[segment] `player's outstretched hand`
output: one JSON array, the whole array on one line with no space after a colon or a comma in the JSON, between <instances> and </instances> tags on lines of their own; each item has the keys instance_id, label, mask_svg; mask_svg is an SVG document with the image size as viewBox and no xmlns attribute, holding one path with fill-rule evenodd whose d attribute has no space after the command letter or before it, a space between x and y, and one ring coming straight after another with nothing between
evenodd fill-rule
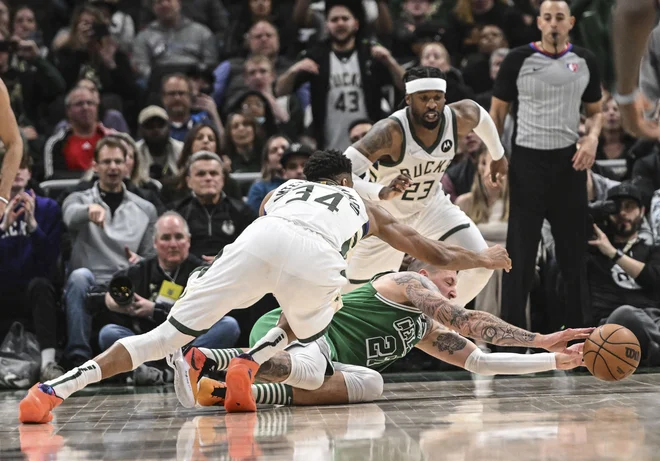
<instances>
[{"instance_id":1,"label":"player's outstretched hand","mask_svg":"<svg viewBox=\"0 0 660 461\"><path fill-rule=\"evenodd\" d=\"M400 174L394 179L391 182L388 186L381 189L379 193L379 198L382 200L390 200L404 193L406 189L410 186L412 181L410 177L404 174Z\"/></svg>"},{"instance_id":2,"label":"player's outstretched hand","mask_svg":"<svg viewBox=\"0 0 660 461\"><path fill-rule=\"evenodd\" d=\"M576 368L583 365L583 357L582 350L583 352L584 342L573 345L566 350L570 352L569 354L560 352L555 353L556 367L559 370L567 370Z\"/></svg>"},{"instance_id":3,"label":"player's outstretched hand","mask_svg":"<svg viewBox=\"0 0 660 461\"><path fill-rule=\"evenodd\" d=\"M567 348L567 343L570 341L584 339L588 338L594 330L596 328L590 327L588 328L570 328L557 332L545 335L539 334L535 342L535 347L539 347L552 352L559 352L570 355L577 353L573 346Z\"/></svg>"},{"instance_id":4,"label":"player's outstretched hand","mask_svg":"<svg viewBox=\"0 0 660 461\"><path fill-rule=\"evenodd\" d=\"M511 260L507 251L502 245L495 245L481 252L487 257L487 261L484 267L488 269L496 270L497 269L502 269L508 272L511 270L512 264Z\"/></svg>"}]
</instances>

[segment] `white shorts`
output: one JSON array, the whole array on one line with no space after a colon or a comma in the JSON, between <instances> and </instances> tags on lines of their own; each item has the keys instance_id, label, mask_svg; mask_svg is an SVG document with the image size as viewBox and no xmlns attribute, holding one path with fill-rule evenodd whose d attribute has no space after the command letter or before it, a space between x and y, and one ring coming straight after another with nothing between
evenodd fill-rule
<instances>
[{"instance_id":1,"label":"white shorts","mask_svg":"<svg viewBox=\"0 0 660 461\"><path fill-rule=\"evenodd\" d=\"M247 228L234 243L225 247L220 257L209 267L196 271L191 275L183 295L172 308L168 320L183 333L194 336L201 335L231 310L250 307L266 294L271 293L276 297L294 334L303 341L323 332L330 322L334 314L341 306L340 288L348 282L344 275L347 265L341 254L319 235L283 219L275 217L261 217Z\"/></svg>"},{"instance_id":2,"label":"white shorts","mask_svg":"<svg viewBox=\"0 0 660 461\"><path fill-rule=\"evenodd\" d=\"M398 218L399 221L410 226L425 237L435 240L444 240L456 232L474 225L471 220L459 207L452 203L448 196L439 190L428 205L418 213L404 218ZM398 271L404 258L404 253L397 250L377 237L368 237L358 243L352 254L347 273L348 278L353 285L360 285L366 283L376 274L387 271ZM351 287L346 285L345 289Z\"/></svg>"}]
</instances>

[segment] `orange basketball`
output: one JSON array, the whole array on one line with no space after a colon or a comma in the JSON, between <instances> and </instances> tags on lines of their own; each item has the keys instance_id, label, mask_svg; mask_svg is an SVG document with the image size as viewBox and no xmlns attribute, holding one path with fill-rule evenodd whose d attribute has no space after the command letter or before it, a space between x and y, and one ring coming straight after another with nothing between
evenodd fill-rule
<instances>
[{"instance_id":1,"label":"orange basketball","mask_svg":"<svg viewBox=\"0 0 660 461\"><path fill-rule=\"evenodd\" d=\"M583 353L583 360L590 373L597 378L606 381L616 381L624 379L634 373L639 364L641 356L641 349L637 338L631 331L624 327L616 324L606 324L593 331L589 338L585 342Z\"/></svg>"}]
</instances>

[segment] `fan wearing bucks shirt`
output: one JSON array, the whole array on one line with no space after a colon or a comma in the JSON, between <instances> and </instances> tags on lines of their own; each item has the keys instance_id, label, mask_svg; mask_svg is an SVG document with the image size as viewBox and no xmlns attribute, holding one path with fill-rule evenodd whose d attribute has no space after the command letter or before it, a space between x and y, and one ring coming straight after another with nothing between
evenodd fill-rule
<instances>
[{"instance_id":1,"label":"fan wearing bucks shirt","mask_svg":"<svg viewBox=\"0 0 660 461\"><path fill-rule=\"evenodd\" d=\"M367 135L345 151L345 155L352 160L355 188L363 198L376 202L399 220L406 223L428 238L442 240L475 251L482 250L488 246L474 223L442 192L440 180L453 158L458 139L473 131L483 140L492 157L497 160L505 154L495 126L488 113L474 101L464 100L445 106L446 79L440 70L430 67L415 67L406 72L404 79L406 90L406 107L374 125ZM370 280L378 272L398 270L405 255L378 239L371 239L359 243L354 252L347 273L351 285L345 287L344 292L357 288ZM476 296L489 280L493 272L483 267L460 272L458 304L464 305Z\"/></svg>"}]
</instances>

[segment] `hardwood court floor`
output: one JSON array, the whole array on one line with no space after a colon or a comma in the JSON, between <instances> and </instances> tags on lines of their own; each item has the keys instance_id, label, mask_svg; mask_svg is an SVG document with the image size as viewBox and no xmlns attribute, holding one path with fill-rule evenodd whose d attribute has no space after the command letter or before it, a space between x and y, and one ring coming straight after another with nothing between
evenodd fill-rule
<instances>
[{"instance_id":1,"label":"hardwood court floor","mask_svg":"<svg viewBox=\"0 0 660 461\"><path fill-rule=\"evenodd\" d=\"M390 375L382 400L370 404L323 407L264 407L256 414L227 414L217 409L186 410L178 406L172 387L161 388L93 387L68 400L57 409L54 424L37 426L17 424L17 405L24 392L0 392L0 460L202 460L384 461L388 460L509 461L534 460L618 460L643 461L660 459L660 373L638 374L620 383L603 383L587 375L548 374L538 377L473 380L462 373L436 374Z\"/></svg>"}]
</instances>

